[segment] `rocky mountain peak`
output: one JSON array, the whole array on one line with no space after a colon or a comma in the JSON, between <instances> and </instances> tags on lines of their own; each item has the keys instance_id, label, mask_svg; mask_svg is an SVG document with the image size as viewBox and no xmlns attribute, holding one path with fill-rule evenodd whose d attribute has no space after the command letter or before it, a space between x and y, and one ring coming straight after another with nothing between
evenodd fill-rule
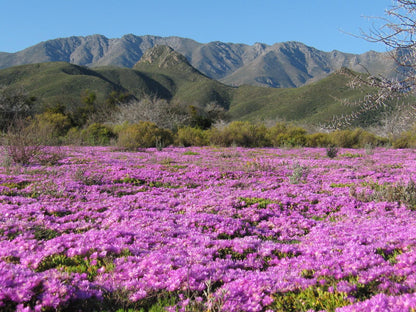
<instances>
[{"instance_id":1,"label":"rocky mountain peak","mask_svg":"<svg viewBox=\"0 0 416 312\"><path fill-rule=\"evenodd\" d=\"M166 45L156 45L152 48L147 50L143 55L137 64L140 65L150 65L155 66L162 69L171 69L176 68L179 66L186 66L191 67L187 59L181 54L177 52L170 47Z\"/></svg>"}]
</instances>

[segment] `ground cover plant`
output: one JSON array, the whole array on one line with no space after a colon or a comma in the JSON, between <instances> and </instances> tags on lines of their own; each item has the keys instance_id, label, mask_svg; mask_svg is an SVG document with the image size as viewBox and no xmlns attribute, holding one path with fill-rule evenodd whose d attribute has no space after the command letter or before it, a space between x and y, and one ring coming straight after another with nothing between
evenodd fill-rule
<instances>
[{"instance_id":1,"label":"ground cover plant","mask_svg":"<svg viewBox=\"0 0 416 312\"><path fill-rule=\"evenodd\" d=\"M52 162L43 162L38 156L25 165L14 164L4 153L0 175L0 311L298 311L414 311L416 307L416 188L413 178L416 173L416 151L374 148L371 152L341 148L329 158L326 148L279 149L275 148L151 148L128 152L109 147L53 147L42 149L42 155L61 155Z\"/></svg>"}]
</instances>

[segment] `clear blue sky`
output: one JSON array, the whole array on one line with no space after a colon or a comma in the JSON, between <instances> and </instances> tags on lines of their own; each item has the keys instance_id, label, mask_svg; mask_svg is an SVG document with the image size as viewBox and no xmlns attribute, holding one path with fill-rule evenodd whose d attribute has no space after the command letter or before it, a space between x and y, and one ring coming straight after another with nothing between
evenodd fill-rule
<instances>
[{"instance_id":1,"label":"clear blue sky","mask_svg":"<svg viewBox=\"0 0 416 312\"><path fill-rule=\"evenodd\" d=\"M386 51L385 46L369 43L346 33L360 34L360 29L369 30L374 21L369 16L378 17L383 16L385 10L392 5L392 0L146 0L37 0L0 0L0 52L15 52L46 40L75 35L83 35L102 34L109 38L118 38L126 34L168 36L176 36L190 38L202 43L217 41L251 44L258 42L269 44L286 41L298 41L324 51L339 50L343 52L362 53L369 50Z\"/></svg>"}]
</instances>

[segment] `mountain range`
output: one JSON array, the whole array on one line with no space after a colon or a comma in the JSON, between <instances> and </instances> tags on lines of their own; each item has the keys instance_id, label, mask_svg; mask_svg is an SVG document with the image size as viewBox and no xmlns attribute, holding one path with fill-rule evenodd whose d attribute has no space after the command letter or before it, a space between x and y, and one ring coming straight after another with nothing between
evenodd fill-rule
<instances>
[{"instance_id":1,"label":"mountain range","mask_svg":"<svg viewBox=\"0 0 416 312\"><path fill-rule=\"evenodd\" d=\"M347 69L343 68L318 81L296 88L278 88L244 85L238 87L226 85L208 76L192 66L186 57L167 46L158 45L146 50L139 61L131 68L123 68L111 66L90 67L77 65L66 62L47 62L15 66L0 70L0 85L11 90L22 88L32 97L37 98L35 111L41 112L52 107L60 107L70 116L84 107L81 98L85 91L92 92L96 95L97 103L104 103L113 94L126 94L131 99L140 99L146 96L161 98L173 103L179 103L186 107L193 106L204 107L214 102L224 108L230 120L272 121L283 120L306 124L324 124L333 118L354 112L361 107L345 105L345 100L352 103L364 97L371 90L355 89L348 87L349 83L355 74ZM360 117L355 125L365 126L376 123L381 110Z\"/></svg>"},{"instance_id":2,"label":"mountain range","mask_svg":"<svg viewBox=\"0 0 416 312\"><path fill-rule=\"evenodd\" d=\"M193 67L206 76L232 86L248 85L278 88L288 88L299 87L319 80L344 67L359 72L369 72L390 77L398 75L393 61L387 54L371 51L359 55L346 53L338 51L324 52L297 42L286 42L269 45L258 43L252 45L218 42L200 43L190 39L177 37L141 36L130 34L119 38L110 39L102 35L76 36L45 41L17 52L13 53L0 52L0 69L18 65L49 62L63 62L90 67L114 66L119 67L132 68L141 58L147 50L157 45L166 45L183 55Z\"/></svg>"}]
</instances>

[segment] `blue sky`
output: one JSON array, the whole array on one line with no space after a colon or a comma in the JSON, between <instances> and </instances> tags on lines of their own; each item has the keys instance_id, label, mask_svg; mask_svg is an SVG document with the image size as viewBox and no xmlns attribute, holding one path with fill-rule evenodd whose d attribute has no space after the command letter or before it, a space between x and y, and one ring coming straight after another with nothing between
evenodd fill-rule
<instances>
[{"instance_id":1,"label":"blue sky","mask_svg":"<svg viewBox=\"0 0 416 312\"><path fill-rule=\"evenodd\" d=\"M384 11L391 6L392 0L202 0L103 0L99 1L95 0L0 0L0 52L15 52L46 40L71 36L101 34L111 38L118 38L126 34L168 36L177 36L193 39L202 43L217 41L251 44L258 42L269 44L286 41L299 41L323 51L339 50L343 52L362 53L369 50L386 51L384 46L371 43L347 33L359 35L361 29L368 31L374 22L370 17L379 17L384 15Z\"/></svg>"}]
</instances>

